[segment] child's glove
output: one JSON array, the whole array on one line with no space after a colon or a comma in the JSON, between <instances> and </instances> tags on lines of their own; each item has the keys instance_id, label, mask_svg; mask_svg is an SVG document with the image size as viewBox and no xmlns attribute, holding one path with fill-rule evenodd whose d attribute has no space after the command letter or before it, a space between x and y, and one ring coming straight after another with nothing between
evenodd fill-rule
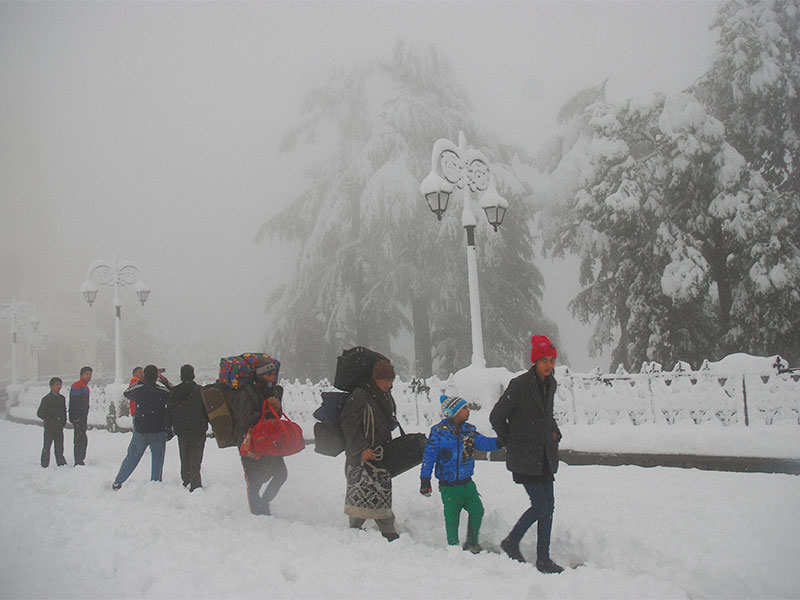
<instances>
[{"instance_id":1,"label":"child's glove","mask_svg":"<svg viewBox=\"0 0 800 600\"><path fill-rule=\"evenodd\" d=\"M420 491L421 494L427 497L431 497L431 482L430 478L421 478Z\"/></svg>"}]
</instances>

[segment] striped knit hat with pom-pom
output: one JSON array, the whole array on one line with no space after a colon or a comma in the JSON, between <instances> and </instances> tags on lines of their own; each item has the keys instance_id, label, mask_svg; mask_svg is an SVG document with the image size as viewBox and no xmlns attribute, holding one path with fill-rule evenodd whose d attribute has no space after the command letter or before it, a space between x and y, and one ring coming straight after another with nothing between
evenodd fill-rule
<instances>
[{"instance_id":1,"label":"striped knit hat with pom-pom","mask_svg":"<svg viewBox=\"0 0 800 600\"><path fill-rule=\"evenodd\" d=\"M467 406L467 401L458 396L453 396L441 395L440 399L441 407L441 412L443 417L449 419L453 418L463 407Z\"/></svg>"}]
</instances>

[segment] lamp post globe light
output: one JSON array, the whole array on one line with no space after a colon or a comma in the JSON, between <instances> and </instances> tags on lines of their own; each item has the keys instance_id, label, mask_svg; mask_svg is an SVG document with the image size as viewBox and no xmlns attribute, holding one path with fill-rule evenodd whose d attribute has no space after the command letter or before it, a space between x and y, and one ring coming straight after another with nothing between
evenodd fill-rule
<instances>
[{"instance_id":1,"label":"lamp post globe light","mask_svg":"<svg viewBox=\"0 0 800 600\"><path fill-rule=\"evenodd\" d=\"M36 307L32 304L28 302L20 302L13 299L10 303L0 304L0 316L10 319L11 367L11 385L17 384L18 380L17 357L17 345L19 341L20 328L24 331L28 326L34 335L38 330L39 320L36 316Z\"/></svg>"},{"instance_id":2,"label":"lamp post globe light","mask_svg":"<svg viewBox=\"0 0 800 600\"><path fill-rule=\"evenodd\" d=\"M122 367L122 355L120 331L121 319L121 305L119 293L119 288L127 286L134 286L137 297L143 306L151 291L139 278L140 268L131 262L116 260L112 263L101 261L96 261L89 266L87 280L80 286L80 291L88 305L92 306L97 296L100 286L109 286L114 288L113 304L114 310L115 384L123 384Z\"/></svg>"},{"instance_id":3,"label":"lamp post globe light","mask_svg":"<svg viewBox=\"0 0 800 600\"><path fill-rule=\"evenodd\" d=\"M498 194L487 159L480 151L467 145L464 133L459 131L459 145L443 138L434 141L431 158L431 171L420 184L420 191L432 212L441 220L456 189L462 191L462 225L466 232L467 265L470 302L472 346L472 365L481 368L486 366L483 342L477 268L477 253L475 241L475 230L477 222L473 208L474 203L473 194L480 193L480 204L495 232L502 223L508 208L508 202Z\"/></svg>"}]
</instances>

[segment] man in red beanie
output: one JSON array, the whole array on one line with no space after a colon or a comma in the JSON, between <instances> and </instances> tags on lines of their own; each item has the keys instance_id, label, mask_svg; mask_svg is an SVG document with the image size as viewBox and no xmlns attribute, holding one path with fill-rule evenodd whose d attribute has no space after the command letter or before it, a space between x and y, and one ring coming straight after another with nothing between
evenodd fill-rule
<instances>
[{"instance_id":1,"label":"man in red beanie","mask_svg":"<svg viewBox=\"0 0 800 600\"><path fill-rule=\"evenodd\" d=\"M558 469L558 445L562 436L553 416L553 404L557 383L553 375L558 350L545 335L533 335L531 354L532 367L522 375L512 379L490 414L490 421L500 440L507 450L506 463L508 470L512 472L514 481L523 485L530 499L531 505L523 514L507 537L501 542L501 546L508 556L521 562L526 562L519 548L520 541L532 524L538 521L537 553L536 568L543 573L560 573L564 569L550 559L549 549L554 507L553 475Z\"/></svg>"}]
</instances>

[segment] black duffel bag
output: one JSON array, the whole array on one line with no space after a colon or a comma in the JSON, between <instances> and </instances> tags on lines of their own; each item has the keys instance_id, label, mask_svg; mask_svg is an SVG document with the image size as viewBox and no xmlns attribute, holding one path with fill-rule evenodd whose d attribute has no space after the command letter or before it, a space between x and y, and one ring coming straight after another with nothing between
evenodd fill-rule
<instances>
[{"instance_id":1,"label":"black duffel bag","mask_svg":"<svg viewBox=\"0 0 800 600\"><path fill-rule=\"evenodd\" d=\"M388 471L393 478L421 464L427 440L426 434L420 433L406 434L400 426L401 435L383 446L382 459L377 462L377 466Z\"/></svg>"},{"instance_id":2,"label":"black duffel bag","mask_svg":"<svg viewBox=\"0 0 800 600\"><path fill-rule=\"evenodd\" d=\"M344 351L337 359L334 386L343 391L352 392L357 386L370 380L374 365L380 360L389 360L384 356L363 346L357 346Z\"/></svg>"}]
</instances>

